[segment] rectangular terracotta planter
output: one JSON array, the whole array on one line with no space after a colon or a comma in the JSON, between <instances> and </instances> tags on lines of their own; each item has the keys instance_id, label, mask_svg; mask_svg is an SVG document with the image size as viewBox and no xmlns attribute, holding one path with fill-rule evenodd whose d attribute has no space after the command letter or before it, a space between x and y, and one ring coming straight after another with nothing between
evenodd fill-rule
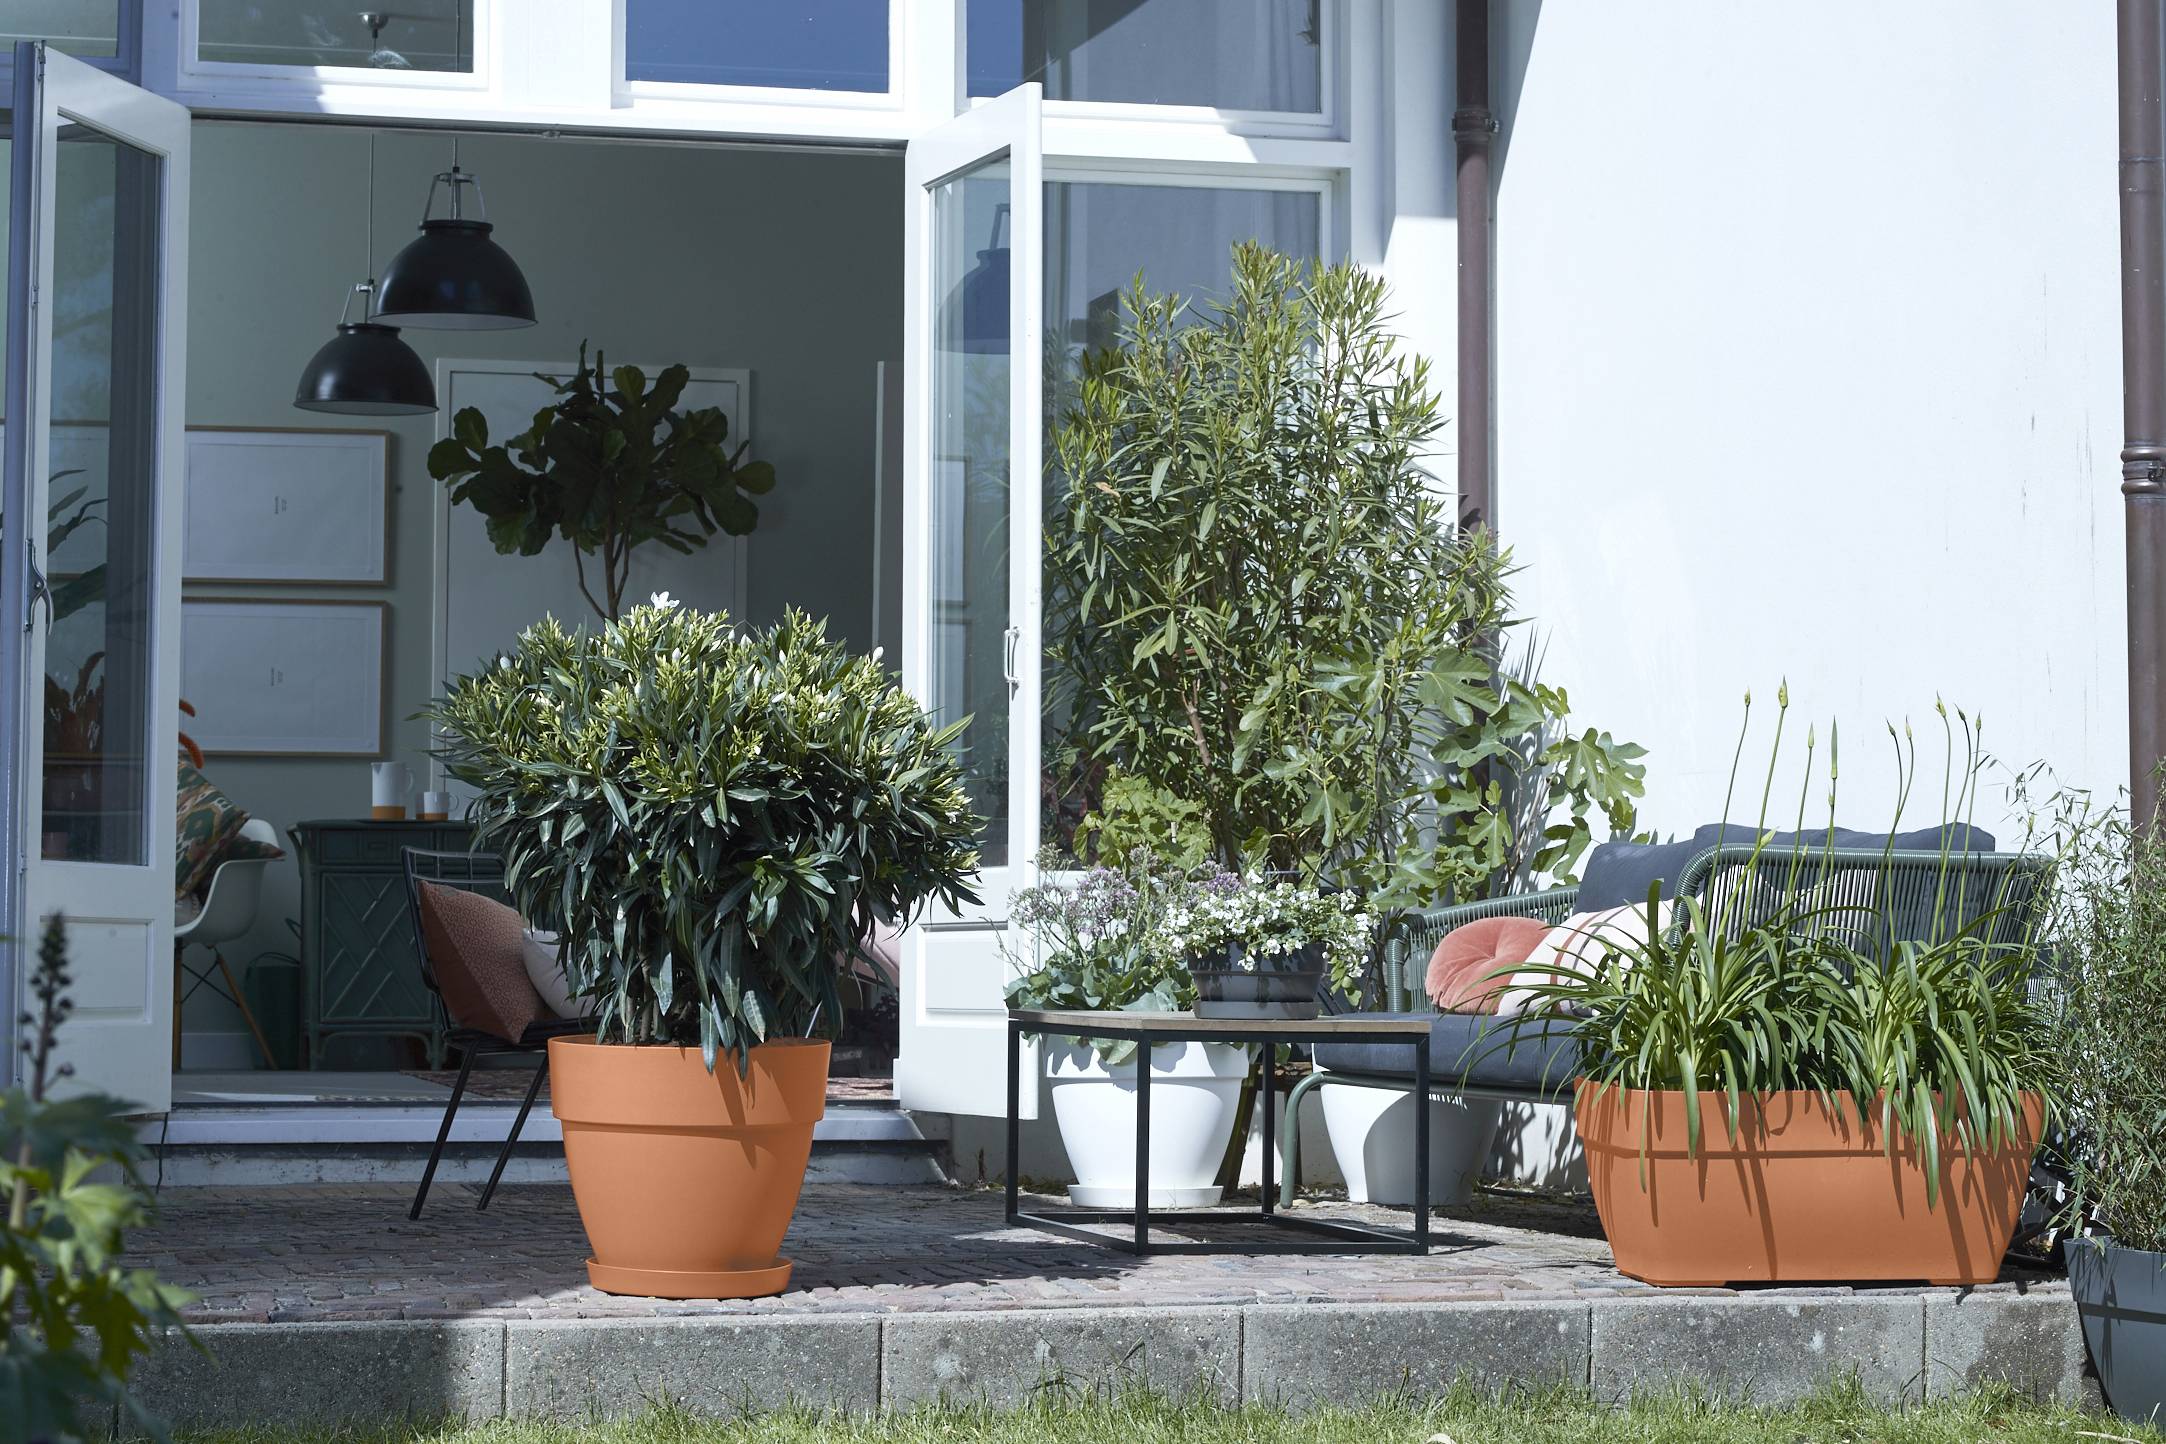
<instances>
[{"instance_id":1,"label":"rectangular terracotta planter","mask_svg":"<svg viewBox=\"0 0 2166 1444\"><path fill-rule=\"evenodd\" d=\"M1596 1088L1582 1080L1574 1111L1597 1206L1620 1272L1666 1286L1906 1280L1978 1285L1995 1280L2016 1225L2041 1124L2042 1103L2026 1099L2018 1140L1996 1151L1967 1151L1944 1141L1937 1200L1928 1207L1925 1171L1914 1142L1903 1138L1890 1155L1875 1127L1859 1125L1843 1096L1832 1116L1812 1092L1783 1092L1746 1100L1738 1136L1732 1140L1724 1095L1701 1093L1702 1136L1696 1155L1688 1146L1684 1093Z\"/></svg>"}]
</instances>

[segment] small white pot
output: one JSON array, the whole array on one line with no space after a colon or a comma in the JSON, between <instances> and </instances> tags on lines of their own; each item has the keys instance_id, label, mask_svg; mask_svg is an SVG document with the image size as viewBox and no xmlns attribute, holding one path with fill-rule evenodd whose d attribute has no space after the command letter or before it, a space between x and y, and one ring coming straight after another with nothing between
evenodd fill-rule
<instances>
[{"instance_id":1,"label":"small white pot","mask_svg":"<svg viewBox=\"0 0 2166 1444\"><path fill-rule=\"evenodd\" d=\"M1410 1092L1327 1082L1317 1087L1332 1148L1352 1202L1407 1205L1414 1201L1414 1099ZM1492 1100L1467 1100L1433 1088L1429 1105L1430 1151L1430 1204L1436 1207L1463 1203L1470 1197L1489 1155L1499 1119L1500 1103Z\"/></svg>"},{"instance_id":2,"label":"small white pot","mask_svg":"<svg viewBox=\"0 0 2166 1444\"><path fill-rule=\"evenodd\" d=\"M1241 1086L1249 1070L1247 1051L1239 1045L1188 1042L1161 1044L1151 1050L1150 1207L1201 1207L1218 1203L1221 1191L1214 1181L1234 1128ZM1069 1189L1070 1202L1083 1208L1133 1208L1136 1167L1136 1057L1109 1069L1088 1046L1048 1043L1045 1062L1055 1117L1076 1181Z\"/></svg>"}]
</instances>

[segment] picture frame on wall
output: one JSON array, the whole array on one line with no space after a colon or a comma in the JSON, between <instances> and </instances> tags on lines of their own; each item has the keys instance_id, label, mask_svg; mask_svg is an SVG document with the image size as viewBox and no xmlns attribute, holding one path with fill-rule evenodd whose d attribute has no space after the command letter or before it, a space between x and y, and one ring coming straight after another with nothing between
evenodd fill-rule
<instances>
[{"instance_id":1,"label":"picture frame on wall","mask_svg":"<svg viewBox=\"0 0 2166 1444\"><path fill-rule=\"evenodd\" d=\"M181 624L181 695L196 711L183 726L206 755L374 758L383 752L388 604L382 601L219 597L190 597L183 600Z\"/></svg>"},{"instance_id":2,"label":"picture frame on wall","mask_svg":"<svg viewBox=\"0 0 2166 1444\"><path fill-rule=\"evenodd\" d=\"M188 429L182 578L189 583L382 586L389 585L390 517L387 431L198 427Z\"/></svg>"}]
</instances>

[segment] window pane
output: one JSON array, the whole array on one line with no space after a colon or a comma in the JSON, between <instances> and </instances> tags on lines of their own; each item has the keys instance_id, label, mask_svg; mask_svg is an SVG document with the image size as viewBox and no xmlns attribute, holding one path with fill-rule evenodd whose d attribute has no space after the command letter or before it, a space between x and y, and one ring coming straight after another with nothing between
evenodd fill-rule
<instances>
[{"instance_id":1,"label":"window pane","mask_svg":"<svg viewBox=\"0 0 2166 1444\"><path fill-rule=\"evenodd\" d=\"M63 52L83 58L111 58L117 54L119 0L8 0L0 6L0 44L11 45L22 40L46 40Z\"/></svg>"},{"instance_id":2,"label":"window pane","mask_svg":"<svg viewBox=\"0 0 2166 1444\"><path fill-rule=\"evenodd\" d=\"M982 861L990 868L1009 863L1008 717L1010 402L1008 219L1012 183L1005 159L944 182L934 190L933 292L939 306L932 329L929 589L931 594L930 699L935 716L943 724L968 716L973 720L957 744L972 805L987 821L981 845Z\"/></svg>"},{"instance_id":3,"label":"window pane","mask_svg":"<svg viewBox=\"0 0 2166 1444\"><path fill-rule=\"evenodd\" d=\"M1048 429L1045 516L1049 552L1060 546L1068 494L1050 460L1056 454L1050 436L1074 401L1076 366L1084 350L1103 350L1117 340L1122 294L1141 271L1146 289L1188 296L1193 319L1201 319L1229 287L1234 244L1251 239L1298 258L1319 255L1321 199L1316 193L1102 183L1053 182L1047 185L1045 298L1047 347L1045 425ZM1101 773L1082 759L1092 713L1086 685L1067 661L1077 587L1049 563L1044 579L1043 834L1050 845L1071 848L1076 824L1097 805Z\"/></svg>"},{"instance_id":4,"label":"window pane","mask_svg":"<svg viewBox=\"0 0 2166 1444\"><path fill-rule=\"evenodd\" d=\"M40 837L43 857L74 861L140 863L146 859L143 808L151 690L157 334L159 159L84 126L68 126L58 137L55 181L59 235L56 242L49 411L50 465L45 566L53 594L44 665L44 759Z\"/></svg>"},{"instance_id":5,"label":"window pane","mask_svg":"<svg viewBox=\"0 0 2166 1444\"><path fill-rule=\"evenodd\" d=\"M405 0L395 8L376 9L362 4L295 3L291 0L199 0L197 56L201 61L272 66L319 66L466 73L474 71L473 0Z\"/></svg>"},{"instance_id":6,"label":"window pane","mask_svg":"<svg viewBox=\"0 0 2166 1444\"><path fill-rule=\"evenodd\" d=\"M889 0L626 0L626 80L879 93L889 90Z\"/></svg>"},{"instance_id":7,"label":"window pane","mask_svg":"<svg viewBox=\"0 0 2166 1444\"><path fill-rule=\"evenodd\" d=\"M968 0L966 45L969 94L995 96L1025 81L1042 80L1048 100L1207 106L1231 110L1317 113L1321 107L1321 13L1325 0Z\"/></svg>"}]
</instances>

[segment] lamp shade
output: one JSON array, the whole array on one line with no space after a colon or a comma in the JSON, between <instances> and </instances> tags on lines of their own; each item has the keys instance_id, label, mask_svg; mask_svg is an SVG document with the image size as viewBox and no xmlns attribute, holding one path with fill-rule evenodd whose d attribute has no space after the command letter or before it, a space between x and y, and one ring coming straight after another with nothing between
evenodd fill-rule
<instances>
[{"instance_id":1,"label":"lamp shade","mask_svg":"<svg viewBox=\"0 0 2166 1444\"><path fill-rule=\"evenodd\" d=\"M1010 349L1010 250L1003 245L977 252L977 262L959 282L948 299L940 335L945 349L970 354L1007 354Z\"/></svg>"},{"instance_id":2,"label":"lamp shade","mask_svg":"<svg viewBox=\"0 0 2166 1444\"><path fill-rule=\"evenodd\" d=\"M407 415L429 413L438 410L432 378L425 363L400 337L397 328L379 323L340 323L336 335L316 352L305 368L297 388L295 406L306 410L349 415Z\"/></svg>"},{"instance_id":3,"label":"lamp shade","mask_svg":"<svg viewBox=\"0 0 2166 1444\"><path fill-rule=\"evenodd\" d=\"M492 239L489 222L459 218L431 218L423 221L420 235L390 261L377 294L377 320L387 325L433 329L482 330L515 328L535 325L536 315L529 286L515 260Z\"/></svg>"}]
</instances>

